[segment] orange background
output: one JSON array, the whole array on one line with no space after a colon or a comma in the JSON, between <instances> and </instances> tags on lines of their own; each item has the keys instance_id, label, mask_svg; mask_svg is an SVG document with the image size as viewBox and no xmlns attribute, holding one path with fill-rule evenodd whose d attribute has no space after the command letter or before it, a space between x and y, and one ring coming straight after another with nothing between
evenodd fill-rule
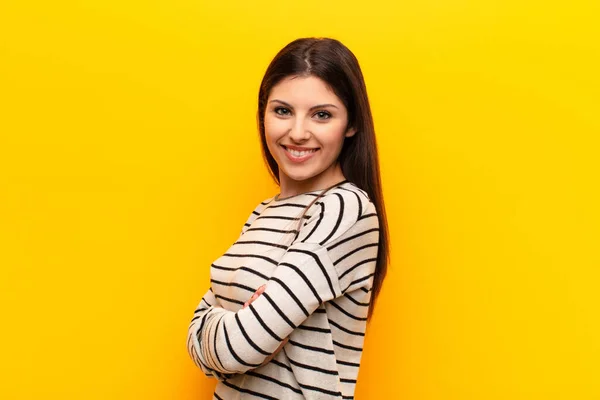
<instances>
[{"instance_id":1,"label":"orange background","mask_svg":"<svg viewBox=\"0 0 600 400\"><path fill-rule=\"evenodd\" d=\"M397 3L345 1L315 2L199 2L183 0L156 2L109 1L3 1L0 10L0 399L210 399L214 382L204 377L188 358L184 342L193 310L209 285L209 265L231 245L255 204L278 192L261 159L255 116L258 86L269 61L281 47L299 36L331 36L341 40L358 56L365 75L375 119L392 243L392 265L373 320L369 325L356 399L450 400L600 399L600 214L599 210L600 8L598 1L426 1Z\"/></svg>"}]
</instances>

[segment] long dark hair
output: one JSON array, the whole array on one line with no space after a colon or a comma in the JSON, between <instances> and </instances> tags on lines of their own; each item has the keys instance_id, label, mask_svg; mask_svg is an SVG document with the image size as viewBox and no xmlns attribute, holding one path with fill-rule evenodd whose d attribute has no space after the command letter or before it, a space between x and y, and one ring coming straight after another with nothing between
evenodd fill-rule
<instances>
[{"instance_id":1,"label":"long dark hair","mask_svg":"<svg viewBox=\"0 0 600 400\"><path fill-rule=\"evenodd\" d=\"M338 160L345 178L366 192L376 207L379 223L379 238L378 253L368 317L372 315L375 301L380 291L386 273L389 260L389 242L387 220L383 198L378 155L373 121L364 80L358 61L352 52L338 40L330 38L298 38L282 48L268 66L259 89L257 119L263 155L272 176L279 186L279 167L267 147L264 124L265 110L271 89L284 78L292 76L314 76L326 82L348 110L348 126L356 129L357 133L344 139L344 143ZM326 189L303 211L305 211L327 191Z\"/></svg>"}]
</instances>

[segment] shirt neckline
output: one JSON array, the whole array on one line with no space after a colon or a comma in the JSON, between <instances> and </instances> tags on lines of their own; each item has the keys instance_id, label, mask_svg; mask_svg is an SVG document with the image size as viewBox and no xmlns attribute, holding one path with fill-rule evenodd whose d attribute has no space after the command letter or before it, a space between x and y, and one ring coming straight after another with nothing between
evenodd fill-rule
<instances>
[{"instance_id":1,"label":"shirt neckline","mask_svg":"<svg viewBox=\"0 0 600 400\"><path fill-rule=\"evenodd\" d=\"M319 189L311 191L309 191L297 194L298 195L289 196L285 198L278 198L281 193L277 193L273 198L273 202L275 203L282 202L287 200L296 198L301 196L304 195L317 192L321 192L327 189L328 188L322 188L324 189ZM344 185L345 183L349 182L346 178L342 181L338 182L336 187Z\"/></svg>"},{"instance_id":2,"label":"shirt neckline","mask_svg":"<svg viewBox=\"0 0 600 400\"><path fill-rule=\"evenodd\" d=\"M319 190L315 190L301 193L296 195L290 196L283 198L279 198L280 193L276 194L273 199L274 202L279 202L298 197L311 193L319 192L324 190L326 189L317 189Z\"/></svg>"}]
</instances>

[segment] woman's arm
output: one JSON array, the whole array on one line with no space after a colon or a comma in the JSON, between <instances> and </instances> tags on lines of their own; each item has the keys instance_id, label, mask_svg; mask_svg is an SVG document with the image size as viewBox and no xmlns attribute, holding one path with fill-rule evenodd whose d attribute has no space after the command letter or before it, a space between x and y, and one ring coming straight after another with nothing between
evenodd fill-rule
<instances>
[{"instance_id":1,"label":"woman's arm","mask_svg":"<svg viewBox=\"0 0 600 400\"><path fill-rule=\"evenodd\" d=\"M222 307L219 301L214 295L210 287L199 303L194 312L194 316L192 319L188 329L187 340L187 347L188 353L195 364L209 377L215 377L220 380L224 380L234 374L227 374L213 369L206 365L199 356L200 352L198 333L203 329L208 311L213 307ZM241 237L253 220L259 215L261 210L268 204L261 201L254 209L247 218L240 232Z\"/></svg>"},{"instance_id":2,"label":"woman's arm","mask_svg":"<svg viewBox=\"0 0 600 400\"><path fill-rule=\"evenodd\" d=\"M242 373L260 366L278 347L286 337L322 304L340 296L350 287L355 289L371 281L363 278L373 273L377 253L378 231L378 219L366 217L371 209L371 216L375 215L372 203L363 204L355 193L348 192L346 196L334 192L325 196L317 204L321 207L320 212L315 212L302 228L298 236L281 259L266 284L264 292L247 307L235 312L212 306L208 307L197 327L197 337L194 346L199 363L211 371L217 371L224 374Z\"/></svg>"},{"instance_id":3,"label":"woman's arm","mask_svg":"<svg viewBox=\"0 0 600 400\"><path fill-rule=\"evenodd\" d=\"M198 332L202 330L206 320L207 312L213 307L220 307L219 301L214 295L210 287L201 300L194 312L194 316L191 321L188 329L187 342L187 351L193 361L204 373L207 377L214 377L219 380L223 380L231 376L233 374L227 374L213 369L203 362L199 355L201 353L197 336Z\"/></svg>"}]
</instances>

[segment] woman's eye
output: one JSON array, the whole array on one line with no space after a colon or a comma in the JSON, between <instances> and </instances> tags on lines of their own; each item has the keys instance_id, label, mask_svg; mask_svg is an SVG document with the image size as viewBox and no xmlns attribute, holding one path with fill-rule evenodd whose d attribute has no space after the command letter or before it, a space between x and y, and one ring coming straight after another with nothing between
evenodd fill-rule
<instances>
[{"instance_id":1,"label":"woman's eye","mask_svg":"<svg viewBox=\"0 0 600 400\"><path fill-rule=\"evenodd\" d=\"M274 110L276 114L283 115L287 115L288 112L289 114L289 110L286 108L279 107ZM278 112L280 111L284 111L284 113Z\"/></svg>"},{"instance_id":2,"label":"woman's eye","mask_svg":"<svg viewBox=\"0 0 600 400\"><path fill-rule=\"evenodd\" d=\"M287 116L291 114L290 110L286 108L282 107L278 107L274 109L275 113L281 116ZM315 114L316 115L317 115L319 120L320 119L327 119L331 118L331 114L329 112L325 111L320 111Z\"/></svg>"},{"instance_id":3,"label":"woman's eye","mask_svg":"<svg viewBox=\"0 0 600 400\"><path fill-rule=\"evenodd\" d=\"M319 119L328 119L332 116L331 115L329 112L323 111L319 111L321 112L318 112L314 115L319 115Z\"/></svg>"}]
</instances>

